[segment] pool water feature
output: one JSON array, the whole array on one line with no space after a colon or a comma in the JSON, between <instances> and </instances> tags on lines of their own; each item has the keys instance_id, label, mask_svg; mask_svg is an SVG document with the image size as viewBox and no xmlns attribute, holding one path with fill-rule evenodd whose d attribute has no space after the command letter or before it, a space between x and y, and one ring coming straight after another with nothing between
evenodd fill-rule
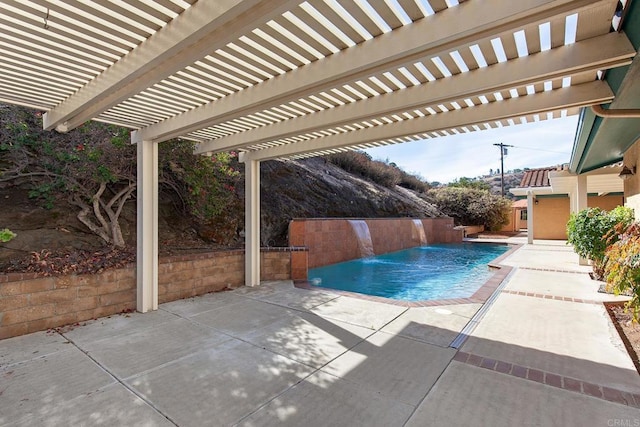
<instances>
[{"instance_id":1,"label":"pool water feature","mask_svg":"<svg viewBox=\"0 0 640 427\"><path fill-rule=\"evenodd\" d=\"M310 269L308 273L309 281L316 286L406 301L416 301L471 297L493 274L487 264L510 249L509 245L461 243L459 244L438 244L417 247L368 258L362 258L326 266Z\"/></svg>"},{"instance_id":2,"label":"pool water feature","mask_svg":"<svg viewBox=\"0 0 640 427\"><path fill-rule=\"evenodd\" d=\"M349 220L348 222L352 229L355 234L356 239L358 246L359 253L361 257L369 257L375 255L371 235L367 223L363 220Z\"/></svg>"},{"instance_id":3,"label":"pool water feature","mask_svg":"<svg viewBox=\"0 0 640 427\"><path fill-rule=\"evenodd\" d=\"M415 238L420 244L421 245L425 245L429 242L427 242L426 234L424 228L423 222L419 219L414 219L412 220L413 228L414 232L416 233Z\"/></svg>"}]
</instances>

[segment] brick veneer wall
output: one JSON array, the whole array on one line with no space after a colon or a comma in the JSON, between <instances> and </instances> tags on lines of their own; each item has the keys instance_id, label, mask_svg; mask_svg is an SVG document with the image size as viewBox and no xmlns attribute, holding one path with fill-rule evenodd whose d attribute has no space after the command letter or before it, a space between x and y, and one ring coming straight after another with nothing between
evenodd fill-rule
<instances>
[{"instance_id":1,"label":"brick veneer wall","mask_svg":"<svg viewBox=\"0 0 640 427\"><path fill-rule=\"evenodd\" d=\"M295 219L290 222L289 229L289 244L296 247L303 246L308 248L308 267L312 268L327 265L360 257L356 236L349 223L350 219ZM375 254L381 254L417 246L421 244L415 229L414 219L407 218L363 219L367 224L371 237ZM427 218L421 219L428 244L461 242L463 231L454 229L453 218Z\"/></svg>"},{"instance_id":2,"label":"brick veneer wall","mask_svg":"<svg viewBox=\"0 0 640 427\"><path fill-rule=\"evenodd\" d=\"M38 277L33 274L0 274L0 339L31 333L135 309L136 305L136 269L134 264L124 268L111 270L95 275L73 275L49 277ZM158 300L162 303L244 285L244 250L231 250L163 258L159 260L158 289ZM261 280L306 279L307 251L303 248L269 248L261 252Z\"/></svg>"}]
</instances>

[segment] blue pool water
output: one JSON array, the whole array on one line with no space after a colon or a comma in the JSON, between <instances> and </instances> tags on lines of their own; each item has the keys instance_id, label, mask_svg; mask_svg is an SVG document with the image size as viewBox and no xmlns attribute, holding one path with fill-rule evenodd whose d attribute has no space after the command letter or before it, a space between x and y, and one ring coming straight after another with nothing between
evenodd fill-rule
<instances>
[{"instance_id":1,"label":"blue pool water","mask_svg":"<svg viewBox=\"0 0 640 427\"><path fill-rule=\"evenodd\" d=\"M438 244L413 248L368 258L363 258L317 268L310 269L308 275L310 282L317 286L407 301L431 300L469 297L494 274L486 265L509 249L508 245L461 243L459 244Z\"/></svg>"}]
</instances>

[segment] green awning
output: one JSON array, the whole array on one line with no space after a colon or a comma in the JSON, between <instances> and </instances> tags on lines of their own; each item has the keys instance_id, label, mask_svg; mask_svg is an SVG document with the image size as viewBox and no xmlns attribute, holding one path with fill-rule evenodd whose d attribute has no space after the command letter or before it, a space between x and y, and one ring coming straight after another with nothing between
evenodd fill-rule
<instances>
[{"instance_id":1,"label":"green awning","mask_svg":"<svg viewBox=\"0 0 640 427\"><path fill-rule=\"evenodd\" d=\"M590 108L583 108L581 112L570 162L570 171L580 174L621 161L625 151L631 147L640 137L640 119L634 118L602 118L595 115ZM637 54L631 65L609 70L605 76L605 80L616 95L614 101L610 104L610 108L617 109L640 109L640 58ZM632 2L625 16L622 28L636 50L640 45L640 2Z\"/></svg>"}]
</instances>

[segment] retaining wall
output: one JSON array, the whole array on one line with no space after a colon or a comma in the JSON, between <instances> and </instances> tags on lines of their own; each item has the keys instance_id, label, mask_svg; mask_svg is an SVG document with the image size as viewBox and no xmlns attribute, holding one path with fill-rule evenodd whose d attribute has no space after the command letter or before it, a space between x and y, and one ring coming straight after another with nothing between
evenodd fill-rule
<instances>
[{"instance_id":1,"label":"retaining wall","mask_svg":"<svg viewBox=\"0 0 640 427\"><path fill-rule=\"evenodd\" d=\"M355 220L365 221L369 229L375 255L391 252L421 245L420 239L418 235L412 218L354 219L342 219L295 219L290 222L289 229L289 245L294 246L303 246L308 248L308 267L313 268L358 258L361 256L356 236L349 222ZM420 220L423 225L427 244L462 242L463 230L455 230L452 218L426 218Z\"/></svg>"},{"instance_id":2,"label":"retaining wall","mask_svg":"<svg viewBox=\"0 0 640 427\"><path fill-rule=\"evenodd\" d=\"M39 277L32 273L23 274L19 273L0 274L0 339L16 336L132 310L136 308L136 268L133 264L124 268L111 270L95 275L72 275L48 277ZM168 257L159 259L158 290L158 300L162 303L244 285L245 267L243 250L232 250L207 253ZM261 252L261 280L306 279L307 251L303 248L270 248Z\"/></svg>"}]
</instances>

